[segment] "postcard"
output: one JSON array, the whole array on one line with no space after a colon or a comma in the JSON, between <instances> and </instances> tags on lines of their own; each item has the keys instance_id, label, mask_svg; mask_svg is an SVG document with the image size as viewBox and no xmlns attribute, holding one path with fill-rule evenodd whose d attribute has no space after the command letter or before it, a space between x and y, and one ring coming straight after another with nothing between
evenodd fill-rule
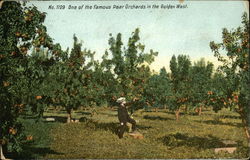
<instances>
[{"instance_id":1,"label":"postcard","mask_svg":"<svg viewBox=\"0 0 250 160\"><path fill-rule=\"evenodd\" d=\"M247 86L248 82L246 77L249 70L249 2L245 0L85 0L78 1L72 0L25 0L11 1L5 0L0 2L0 75L1 79L0 83L0 152L1 158L20 159L110 159L208 159L228 158L241 159L249 157L249 110L247 106L249 99Z\"/></svg>"}]
</instances>

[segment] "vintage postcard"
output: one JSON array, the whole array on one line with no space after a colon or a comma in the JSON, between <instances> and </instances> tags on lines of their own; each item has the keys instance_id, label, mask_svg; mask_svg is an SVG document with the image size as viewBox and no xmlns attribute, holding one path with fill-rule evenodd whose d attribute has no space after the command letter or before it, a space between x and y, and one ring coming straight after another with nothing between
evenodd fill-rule
<instances>
[{"instance_id":1,"label":"vintage postcard","mask_svg":"<svg viewBox=\"0 0 250 160\"><path fill-rule=\"evenodd\" d=\"M245 0L83 0L79 1L69 0L60 1L52 0L0 0L0 132L0 151L1 159L133 159L240 159L248 158L250 142L249 77L249 2Z\"/></svg>"}]
</instances>

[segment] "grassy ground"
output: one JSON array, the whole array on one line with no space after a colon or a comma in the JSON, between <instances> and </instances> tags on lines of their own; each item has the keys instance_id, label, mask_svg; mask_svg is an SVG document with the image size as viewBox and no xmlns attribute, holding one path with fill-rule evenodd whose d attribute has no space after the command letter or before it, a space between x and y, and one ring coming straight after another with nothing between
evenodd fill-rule
<instances>
[{"instance_id":1,"label":"grassy ground","mask_svg":"<svg viewBox=\"0 0 250 160\"><path fill-rule=\"evenodd\" d=\"M117 111L103 108L99 108L93 116L89 110L83 111L78 111L73 113L74 118L80 119L79 123L66 124L66 113L63 111L57 111L49 110L45 113L45 117L55 117L57 122L50 122L37 124L26 119L26 123L29 128L28 132L34 135L34 145L29 147L34 149L28 152L29 157L38 158L60 159L63 158L73 159L86 158L149 158L160 158L169 159L186 158L190 159L201 158L245 158L249 156L247 145L241 122L237 114L226 110L221 111L217 114L211 111L204 111L202 115L198 116L191 113L181 115L180 120L176 123L174 114L166 110L160 110L157 112L150 112L138 111L134 114L134 118L138 121L138 129L144 136L143 140L134 139L126 133L124 139L119 139L116 134L118 125ZM237 150L234 154L224 153L214 154L214 148L219 147L224 147L223 140L232 140L237 142Z\"/></svg>"},{"instance_id":2,"label":"grassy ground","mask_svg":"<svg viewBox=\"0 0 250 160\"><path fill-rule=\"evenodd\" d=\"M18 119L22 122L23 126L24 124L25 134L28 136L32 136L32 140L24 144L23 145L23 150L20 154L14 153L4 153L6 157L6 158L15 159L28 159L41 158L47 155L48 154L55 154L57 153L50 149L51 142L52 138L49 133L60 124L59 122L49 123L42 120L41 119L39 120L33 116L27 115Z\"/></svg>"}]
</instances>

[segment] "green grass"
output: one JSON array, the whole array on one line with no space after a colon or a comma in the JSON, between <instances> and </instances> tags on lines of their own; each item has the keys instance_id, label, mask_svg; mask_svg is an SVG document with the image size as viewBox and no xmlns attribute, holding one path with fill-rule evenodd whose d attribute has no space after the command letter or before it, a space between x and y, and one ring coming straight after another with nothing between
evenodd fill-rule
<instances>
[{"instance_id":1,"label":"green grass","mask_svg":"<svg viewBox=\"0 0 250 160\"><path fill-rule=\"evenodd\" d=\"M74 118L80 119L81 123L76 123L66 124L66 113L63 111L56 111L48 110L44 116L52 116L56 118L57 122L44 123L40 122L39 124L31 123L30 120L26 120L26 125L29 126L28 132L34 135L34 143L29 154L36 158L60 159L65 158L69 159L90 158L141 158L162 158L166 159L175 158L173 159L186 158L190 159L199 158L245 158L249 156L248 151L247 144L239 116L237 114L227 110L223 110L216 114L211 111L204 111L201 117L192 113L181 115L180 120L177 122L174 114L166 110L161 110L158 112L151 112L137 111L134 115L134 119L138 121L138 129L145 137L141 140L132 138L126 133L124 139L119 139L116 134L118 125L117 112L104 108L97 109L97 114L91 115L89 111L77 111L72 114ZM224 146L222 140L232 140L237 142L237 150L234 154L224 153L214 154L214 148Z\"/></svg>"},{"instance_id":2,"label":"green grass","mask_svg":"<svg viewBox=\"0 0 250 160\"><path fill-rule=\"evenodd\" d=\"M12 153L8 153L7 152L6 157L14 159L32 159L43 158L45 155L50 154L56 154L56 152L52 151L50 148L52 138L50 135L50 131L54 128L58 126L60 124L57 122L51 123L36 119L34 116L24 116L19 119L22 123L24 127L26 136L32 136L33 138L34 139L24 144L23 145L23 150L22 152L18 154Z\"/></svg>"}]
</instances>

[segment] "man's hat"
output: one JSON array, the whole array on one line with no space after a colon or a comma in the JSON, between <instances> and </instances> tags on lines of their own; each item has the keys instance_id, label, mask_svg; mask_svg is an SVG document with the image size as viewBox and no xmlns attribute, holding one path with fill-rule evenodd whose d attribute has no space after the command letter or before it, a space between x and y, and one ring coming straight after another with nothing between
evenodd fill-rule
<instances>
[{"instance_id":1,"label":"man's hat","mask_svg":"<svg viewBox=\"0 0 250 160\"><path fill-rule=\"evenodd\" d=\"M126 98L125 97L122 97L118 98L116 102L118 103L122 103L126 102Z\"/></svg>"}]
</instances>

